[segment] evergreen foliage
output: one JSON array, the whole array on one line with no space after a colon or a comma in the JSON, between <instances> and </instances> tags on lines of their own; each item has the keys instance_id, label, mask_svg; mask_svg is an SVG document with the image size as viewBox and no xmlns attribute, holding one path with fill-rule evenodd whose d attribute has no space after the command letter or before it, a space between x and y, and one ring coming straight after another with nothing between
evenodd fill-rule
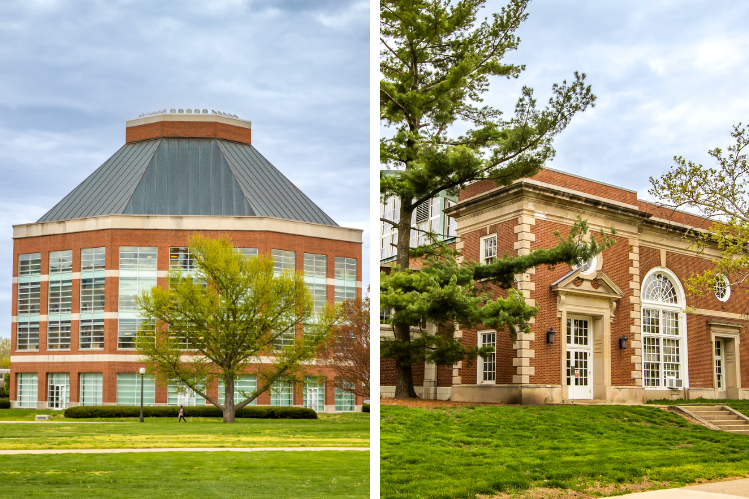
<instances>
[{"instance_id":1,"label":"evergreen foliage","mask_svg":"<svg viewBox=\"0 0 749 499\"><path fill-rule=\"evenodd\" d=\"M426 359L445 365L486 352L476 348L465 349L454 337L449 322L456 321L465 326L481 322L490 327L508 326L511 332L528 329L528 321L537 311L527 306L519 293L511 289L514 276L535 265L576 262L603 249L611 241L572 247L568 240L581 240L583 226L578 223L560 247L515 258L506 257L485 269L473 264L457 265L455 253L437 245L425 259L421 272L409 272L409 252L412 214L418 205L445 191L452 194L474 181L489 179L504 187L519 179L535 175L554 155L553 138L564 130L574 115L594 105L595 98L583 75L575 72L572 80L553 85L547 106L539 108L532 89L524 85L511 116L506 116L499 110L481 103L494 78L518 78L525 66L502 62L506 55L518 47L517 29L526 18L529 0L512 0L498 12L480 21L478 15L486 0L381 0L380 121L391 133L380 140L380 161L396 173L380 177L380 193L383 200L394 196L401 202L397 220L381 220L397 229L397 266L382 282L381 306L394 308L393 327L395 340L383 344L382 355L396 360L396 397L415 397L410 363ZM507 298L491 300L476 287L476 279L491 281L508 290ZM411 336L411 329L420 326L424 320L439 324L439 334Z\"/></svg>"}]
</instances>

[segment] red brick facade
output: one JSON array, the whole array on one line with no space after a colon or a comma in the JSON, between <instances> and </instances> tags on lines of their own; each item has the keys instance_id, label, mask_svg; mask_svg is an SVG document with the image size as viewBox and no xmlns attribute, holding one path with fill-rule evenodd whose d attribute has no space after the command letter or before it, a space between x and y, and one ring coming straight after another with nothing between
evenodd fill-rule
<instances>
[{"instance_id":1,"label":"red brick facade","mask_svg":"<svg viewBox=\"0 0 749 499\"><path fill-rule=\"evenodd\" d=\"M103 404L117 403L117 373L136 373L141 365L136 361L92 361L80 357L98 355L137 356L133 349L118 349L118 318L105 318L103 349L79 349L79 321L74 318L80 309L80 289L81 249L104 247L106 252L105 271L119 271L119 247L124 246L140 246L157 247L157 271L162 276L169 270L170 247L186 247L195 230L179 230L108 229L76 232L14 239L13 277L18 278L19 254L41 253L41 287L39 335L39 351L17 351L16 321L12 325L12 353L10 397L11 401L17 400L17 374L22 373L38 373L38 401L47 401L47 374L52 373L70 373L69 401L72 406L79 402L80 373L103 373ZM331 280L335 278L335 257L344 257L356 259L357 279L361 281L361 243L326 238L267 231L237 230L231 231L205 231L198 231L210 238L229 237L236 248L257 248L260 254L269 254L272 249L294 251L296 272L304 272L304 253L322 254L327 256L327 277ZM47 350L47 322L43 320L47 313L48 282L43 279L49 272L49 251L72 250L73 266L71 341L69 350ZM114 315L118 312L119 279L115 276L106 276L104 314ZM333 372L325 368L311 367L309 374L326 376L325 405L334 406ZM156 385L156 404L167 404L167 387ZM53 354L57 357L52 362L24 362L22 358L30 356L47 356ZM18 284L13 285L13 317L18 316ZM334 304L335 288L328 280L327 297L329 303ZM295 387L294 405L302 405L301 387ZM270 394L264 393L257 400L258 405L270 405ZM209 395L217 395L218 385L207 387ZM165 287L167 278L159 276L158 284ZM250 366L246 374L252 374L258 366ZM362 405L361 397L356 397L356 405ZM356 295L361 296L360 285ZM65 357L76 358L68 362Z\"/></svg>"},{"instance_id":2,"label":"red brick facade","mask_svg":"<svg viewBox=\"0 0 749 499\"><path fill-rule=\"evenodd\" d=\"M251 129L217 122L181 121L162 121L158 122L126 127L126 142L134 142L157 138L214 138L228 140L247 144L251 144Z\"/></svg>"}]
</instances>

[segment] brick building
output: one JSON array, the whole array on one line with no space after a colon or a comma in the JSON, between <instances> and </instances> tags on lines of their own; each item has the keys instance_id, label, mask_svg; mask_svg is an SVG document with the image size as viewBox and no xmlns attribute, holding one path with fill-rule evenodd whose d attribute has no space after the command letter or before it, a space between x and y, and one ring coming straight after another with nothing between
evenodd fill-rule
<instances>
[{"instance_id":1,"label":"brick building","mask_svg":"<svg viewBox=\"0 0 749 499\"><path fill-rule=\"evenodd\" d=\"M426 388L437 384L436 397L459 401L525 403L556 403L569 400L588 399L623 402L668 398L749 398L749 345L739 342L744 330L743 316L747 305L747 291L720 279L713 291L701 297L686 296L684 283L692 274L708 268L719 252L709 247L701 254L691 249L685 229L705 227L704 219L684 213L661 209L637 198L636 192L548 169L531 178L520 180L508 187L498 187L491 181L476 182L460 192L458 203L445 212L457 220L458 247L464 259L485 262L505 254L516 255L557 244L555 230L565 236L578 215L587 220L593 232L614 227L616 243L591 261L574 268L562 264L553 269L543 266L516 277L516 286L530 303L540 307L529 334L519 334L514 343L507 332L487 329L457 330L457 334L467 346L495 345L495 355L446 367L423 365L413 366L417 393L427 393ZM383 394L394 390L394 366L387 360L381 365Z\"/></svg>"},{"instance_id":2,"label":"brick building","mask_svg":"<svg viewBox=\"0 0 749 499\"><path fill-rule=\"evenodd\" d=\"M159 111L126 122L126 144L36 223L14 226L11 386L10 398L13 407L62 408L78 405L139 405L141 381L146 405L206 404L200 396L176 386L159 386L152 378L135 375L141 366L133 341L139 324L134 296L155 285L165 286L169 269L192 270L187 240L197 231L209 237L227 237L246 255L271 254L278 272L288 270L303 274L317 306L361 296L361 230L340 227L251 146L251 124L232 115L197 110ZM320 411L360 411L361 399L335 387L332 372L312 364L303 387L283 380L255 401L258 405L308 406ZM250 365L236 383L240 390L253 391L258 367ZM223 385L206 386L207 393L223 401Z\"/></svg>"}]
</instances>

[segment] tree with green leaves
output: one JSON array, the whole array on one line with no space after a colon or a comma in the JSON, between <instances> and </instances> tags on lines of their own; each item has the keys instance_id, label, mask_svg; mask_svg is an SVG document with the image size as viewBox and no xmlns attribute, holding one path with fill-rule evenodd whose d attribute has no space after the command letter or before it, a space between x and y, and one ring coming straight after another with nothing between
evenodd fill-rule
<instances>
[{"instance_id":1,"label":"tree with green leaves","mask_svg":"<svg viewBox=\"0 0 749 499\"><path fill-rule=\"evenodd\" d=\"M492 78L518 78L525 66L502 62L506 55L518 47L517 29L527 17L528 0L514 0L487 19L478 21L478 15L486 0L381 0L380 122L393 132L381 139L380 162L397 173L380 177L381 199L398 198L401 206L395 220L381 220L397 229L396 266L390 275L381 277L381 306L393 309L394 341L383 343L383 355L396 361L396 397L415 397L410 364L427 357L444 363L481 354L476 350L466 351L451 334L449 320L467 324L480 320L524 328L534 313L510 287L515 274L539 264L573 263L593 255L611 242L584 242L583 225L579 222L557 248L542 253L502 259L492 266L458 265L455 252L443 247L428 255L410 252L412 214L417 207L443 191L454 194L469 183L490 178L501 186L535 174L554 156L553 139L566 128L573 116L593 105L595 98L583 74L575 73L571 83L554 84L548 105L539 110L532 88L523 87L512 116L506 117L500 110L482 104L482 95L488 91ZM508 297L489 301L474 283L479 278L492 280L508 291ZM435 322L445 334L412 340L412 332L425 321ZM412 256L422 256L426 264L419 273L408 270ZM409 303L404 297L414 298L417 293L424 301ZM441 304L438 309L429 305L429 299Z\"/></svg>"},{"instance_id":2,"label":"tree with green leaves","mask_svg":"<svg viewBox=\"0 0 749 499\"><path fill-rule=\"evenodd\" d=\"M700 251L707 246L720 250L720 257L713 259L714 267L691 276L685 283L689 294L701 296L705 290L722 285L727 279L730 284L744 284L749 277L749 194L746 189L749 184L749 167L746 150L749 146L749 130L739 122L730 133L733 143L725 150L716 147L707 153L715 160L715 166L707 166L688 160L681 156L674 156L674 163L668 171L658 179L650 177L651 187L649 193L660 207L672 210L684 209L700 216L704 221L687 233L694 248Z\"/></svg>"},{"instance_id":3,"label":"tree with green leaves","mask_svg":"<svg viewBox=\"0 0 749 499\"><path fill-rule=\"evenodd\" d=\"M11 338L0 338L0 369L6 369L10 368L11 346Z\"/></svg>"},{"instance_id":4,"label":"tree with green leaves","mask_svg":"<svg viewBox=\"0 0 749 499\"><path fill-rule=\"evenodd\" d=\"M137 297L138 308L144 324L139 331L136 345L150 372L162 383L172 383L191 390L223 410L223 422L234 422L235 412L250 403L272 386L275 381L300 381L311 363L323 349L333 331L335 317L330 309L315 314L313 301L302 276L288 272L275 273L273 261L269 256L247 257L237 251L228 239L209 239L199 234L190 239L190 253L195 269L191 275L169 271L169 288L155 287ZM242 401L235 403L234 396L237 377L246 373L249 365L256 369L257 388L251 392L239 391ZM216 380L222 380L226 396L223 404L207 393L206 387Z\"/></svg>"}]
</instances>

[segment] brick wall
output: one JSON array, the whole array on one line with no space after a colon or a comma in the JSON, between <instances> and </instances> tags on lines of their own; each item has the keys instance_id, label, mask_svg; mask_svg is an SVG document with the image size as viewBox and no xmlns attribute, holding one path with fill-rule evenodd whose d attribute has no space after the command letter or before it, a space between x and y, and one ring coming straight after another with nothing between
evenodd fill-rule
<instances>
[{"instance_id":1,"label":"brick wall","mask_svg":"<svg viewBox=\"0 0 749 499\"><path fill-rule=\"evenodd\" d=\"M598 182L570 175L556 171L544 169L531 178L537 181L617 201L634 205L638 205L637 193L632 191L602 184ZM498 187L496 183L492 180L482 180L469 185L464 189L460 191L459 200L462 201Z\"/></svg>"},{"instance_id":2,"label":"brick wall","mask_svg":"<svg viewBox=\"0 0 749 499\"><path fill-rule=\"evenodd\" d=\"M18 254L41 253L42 275L49 274L49 251L72 250L73 258L73 272L80 272L81 248L106 247L105 270L119 270L119 246L154 246L158 248L157 271L169 271L169 247L186 247L194 232L181 230L157 230L111 229L15 239L14 244L13 277L18 277ZM361 244L313 237L262 231L199 231L210 238L229 237L236 247L255 247L261 254L270 253L271 249L278 249L296 251L296 272L304 272L304 252L327 255L327 278L335 278L335 256L355 258L357 262L357 280L362 280ZM11 324L12 351L14 357L53 353L57 355L96 354L136 354L131 350L117 350L118 319L105 319L104 330L104 350L78 350L79 321L71 320L71 345L69 351L47 350L47 321L39 321L39 350L31 352L16 352L16 323ZM12 368L11 400L15 400L16 381L14 376L19 372L38 372L40 385L39 400L46 400L46 372L66 372L64 366L71 368L71 402L73 394L77 397L77 386L73 388L73 376L85 369L92 369L92 362L75 363L13 363ZM107 277L105 285L105 313L118 312L119 280L115 277ZM116 389L116 372L136 372L136 364L115 362L116 370L105 376L105 391ZM48 282L41 282L40 315L48 315ZM72 313L78 313L80 300L80 279L73 279ZM12 299L12 314L17 316L18 286L13 284ZM328 302L334 303L334 286L330 284L327 288ZM158 278L159 286L166 286L166 278ZM357 294L361 297L361 288L357 288ZM114 383L115 388L107 387L109 383ZM109 372L100 370L88 372Z\"/></svg>"},{"instance_id":3,"label":"brick wall","mask_svg":"<svg viewBox=\"0 0 749 499\"><path fill-rule=\"evenodd\" d=\"M251 144L251 129L223 123L213 122L163 121L141 125L126 127L126 143L157 138L212 138L223 139L247 144Z\"/></svg>"}]
</instances>

